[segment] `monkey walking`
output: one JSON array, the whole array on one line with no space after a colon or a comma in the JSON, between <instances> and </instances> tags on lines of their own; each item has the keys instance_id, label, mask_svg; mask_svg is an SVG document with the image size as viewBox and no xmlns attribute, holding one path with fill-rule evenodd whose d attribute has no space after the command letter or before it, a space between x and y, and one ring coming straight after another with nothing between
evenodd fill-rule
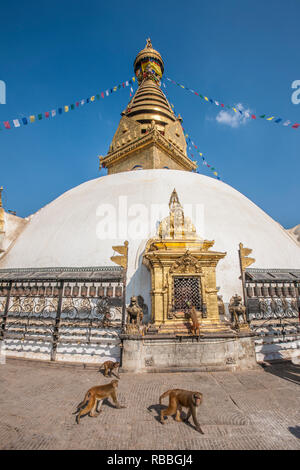
<instances>
[{"instance_id":1,"label":"monkey walking","mask_svg":"<svg viewBox=\"0 0 300 470\"><path fill-rule=\"evenodd\" d=\"M77 407L77 410L72 414L77 414L76 420L77 424L79 424L81 416L88 414L92 417L96 417L100 414L101 410L102 403L105 398L111 397L117 409L123 408L127 407L120 405L117 399L116 390L118 386L118 380L113 380L108 384L99 386L95 386L89 389L86 394L83 400ZM99 401L100 403L100 408L98 411L97 408Z\"/></svg>"},{"instance_id":2,"label":"monkey walking","mask_svg":"<svg viewBox=\"0 0 300 470\"><path fill-rule=\"evenodd\" d=\"M116 374L118 375L116 375L120 380L119 370L120 364L119 362L107 361L106 361L99 367L99 371L104 368L104 375L106 378L109 374L110 378L114 369L117 369Z\"/></svg>"},{"instance_id":3,"label":"monkey walking","mask_svg":"<svg viewBox=\"0 0 300 470\"><path fill-rule=\"evenodd\" d=\"M199 392L194 392L181 389L173 389L167 391L160 396L159 400L159 404L161 405L162 399L169 396L169 405L167 409L161 410L160 417L160 422L164 425L164 416L168 416L176 414L175 420L178 422L182 421L180 417L182 407L188 408L188 412L185 420L187 423L191 415L192 415L196 430L202 434L204 434L197 420L196 414L196 410L198 406L202 403L203 398L203 394Z\"/></svg>"}]
</instances>

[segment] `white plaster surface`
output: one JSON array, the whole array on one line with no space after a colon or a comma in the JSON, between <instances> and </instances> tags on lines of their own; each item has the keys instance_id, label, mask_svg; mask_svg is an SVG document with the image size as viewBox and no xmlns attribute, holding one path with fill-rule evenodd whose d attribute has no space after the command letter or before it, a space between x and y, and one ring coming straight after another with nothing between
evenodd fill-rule
<instances>
[{"instance_id":1,"label":"white plaster surface","mask_svg":"<svg viewBox=\"0 0 300 470\"><path fill-rule=\"evenodd\" d=\"M239 242L254 250L252 255L257 261L250 267L265 268L300 268L300 248L280 225L247 198L225 183L203 175L177 170L142 170L116 174L95 179L82 184L65 193L33 215L13 245L0 260L0 268L57 267L80 267L114 265L110 259L113 254L112 245L122 244L127 239L129 243L128 287L126 296L141 294L150 308L150 274L142 263L142 254L147 240L156 233L158 222L168 214L168 203L172 190L176 188L181 205L192 204L194 210L197 203L203 211L203 218L195 221L195 212L191 214L198 233L201 237L216 241L213 250L227 252L226 257L217 266L217 284L226 303L234 293L241 292L240 272L238 254ZM103 217L99 215L99 210L103 209L103 204L108 204L114 207L121 220L118 225L116 236L102 240L97 235L97 227ZM144 212L138 219L140 226L146 228L144 235L136 240L133 233L133 224L138 221L131 213L134 204L142 205L134 208ZM150 223L150 216L151 204L165 204L165 209ZM118 213L119 198L126 196L128 211L124 208ZM124 233L117 233L120 228L124 228ZM126 232L126 223L131 233ZM148 208L148 216L144 211Z\"/></svg>"}]
</instances>

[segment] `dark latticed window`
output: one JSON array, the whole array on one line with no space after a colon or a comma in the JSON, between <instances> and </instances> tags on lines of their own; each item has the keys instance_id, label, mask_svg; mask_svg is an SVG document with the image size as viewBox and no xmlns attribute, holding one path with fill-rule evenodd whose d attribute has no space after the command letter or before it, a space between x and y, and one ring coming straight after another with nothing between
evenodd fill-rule
<instances>
[{"instance_id":1,"label":"dark latticed window","mask_svg":"<svg viewBox=\"0 0 300 470\"><path fill-rule=\"evenodd\" d=\"M200 281L198 277L174 277L174 304L175 310L182 310L184 311L190 308L191 305L195 305L197 310L201 310L202 305L201 298L201 292Z\"/></svg>"}]
</instances>

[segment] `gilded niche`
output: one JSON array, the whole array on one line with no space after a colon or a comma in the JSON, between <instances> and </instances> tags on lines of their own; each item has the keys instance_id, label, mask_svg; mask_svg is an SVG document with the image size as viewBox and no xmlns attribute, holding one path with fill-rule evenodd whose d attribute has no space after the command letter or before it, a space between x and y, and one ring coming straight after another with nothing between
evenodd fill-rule
<instances>
[{"instance_id":1,"label":"gilded niche","mask_svg":"<svg viewBox=\"0 0 300 470\"><path fill-rule=\"evenodd\" d=\"M201 328L208 332L212 332L229 329L220 319L216 282L216 265L227 254L210 250L215 241L205 240L199 237L191 220L185 216L183 208L179 201L175 188L171 195L169 203L169 216L162 220L158 229L157 238L152 238L147 242L143 259L143 263L147 266L151 273L152 322L159 328L159 332L170 331L190 331L189 321L190 309L193 304L198 315Z\"/></svg>"}]
</instances>

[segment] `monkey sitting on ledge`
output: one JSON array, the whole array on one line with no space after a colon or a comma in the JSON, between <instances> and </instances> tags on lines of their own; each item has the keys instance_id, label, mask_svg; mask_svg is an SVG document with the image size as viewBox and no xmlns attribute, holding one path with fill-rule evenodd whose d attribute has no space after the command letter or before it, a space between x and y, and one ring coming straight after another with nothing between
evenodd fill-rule
<instances>
[{"instance_id":1,"label":"monkey sitting on ledge","mask_svg":"<svg viewBox=\"0 0 300 470\"><path fill-rule=\"evenodd\" d=\"M190 317L192 321L191 329L191 333L194 335L200 335L200 327L197 315L196 309L194 305L192 305L190 311Z\"/></svg>"},{"instance_id":2,"label":"monkey sitting on ledge","mask_svg":"<svg viewBox=\"0 0 300 470\"><path fill-rule=\"evenodd\" d=\"M89 389L86 394L82 402L78 404L77 409L73 414L77 414L76 420L77 424L79 424L81 416L88 414L92 417L97 417L100 413L102 411L101 408L102 403L105 398L111 397L117 409L127 407L120 405L117 399L116 390L118 386L118 380L113 380L108 384L99 386L95 386ZM99 412L97 409L98 402L100 402L100 407Z\"/></svg>"},{"instance_id":3,"label":"monkey sitting on ledge","mask_svg":"<svg viewBox=\"0 0 300 470\"><path fill-rule=\"evenodd\" d=\"M112 372L115 368L116 370L116 375L119 380L120 378L119 372L120 362L106 361L99 367L99 371L104 368L104 376L106 377L109 375L111 378Z\"/></svg>"},{"instance_id":4,"label":"monkey sitting on ledge","mask_svg":"<svg viewBox=\"0 0 300 470\"><path fill-rule=\"evenodd\" d=\"M162 399L169 396L169 405L167 409L161 410L160 417L160 422L164 425L164 416L168 416L176 414L175 419L178 423L182 421L180 416L182 407L188 408L188 412L185 420L187 423L191 415L192 415L196 430L202 434L204 434L197 420L196 414L196 410L198 406L202 403L203 398L203 394L199 392L194 392L181 389L173 389L167 391L160 396L159 400L159 404L161 405Z\"/></svg>"}]
</instances>

